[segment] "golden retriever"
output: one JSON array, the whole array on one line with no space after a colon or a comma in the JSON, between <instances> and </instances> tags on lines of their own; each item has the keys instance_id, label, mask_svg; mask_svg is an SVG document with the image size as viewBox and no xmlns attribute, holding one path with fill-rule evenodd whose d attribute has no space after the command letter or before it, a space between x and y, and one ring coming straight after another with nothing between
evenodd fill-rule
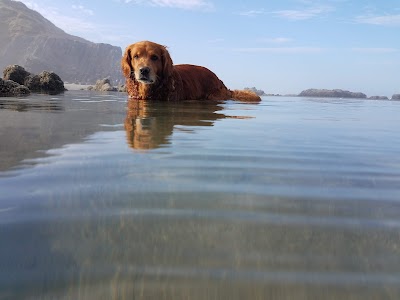
<instances>
[{"instance_id":1,"label":"golden retriever","mask_svg":"<svg viewBox=\"0 0 400 300\"><path fill-rule=\"evenodd\" d=\"M123 73L126 79L126 86L129 97L138 100L165 100L169 101L186 100L224 100L233 99L243 101L248 101L257 102L261 100L259 96L252 91L242 90L229 90L219 78L211 71L205 67L186 64L178 65L174 65L166 47L149 41L143 41L131 45L127 47L121 61L121 65Z\"/></svg>"}]
</instances>

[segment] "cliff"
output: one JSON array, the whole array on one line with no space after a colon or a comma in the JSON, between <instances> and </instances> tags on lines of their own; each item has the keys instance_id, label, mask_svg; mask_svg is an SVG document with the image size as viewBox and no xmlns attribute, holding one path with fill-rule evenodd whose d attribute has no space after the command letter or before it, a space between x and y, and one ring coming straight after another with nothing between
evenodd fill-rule
<instances>
[{"instance_id":1,"label":"cliff","mask_svg":"<svg viewBox=\"0 0 400 300\"><path fill-rule=\"evenodd\" d=\"M0 71L9 65L16 64L23 66L28 72L39 73L44 70L52 71L58 74L64 81L76 83L91 84L100 78L110 77L113 81L122 81L122 75L120 69L120 60L122 56L121 48L106 44L93 43L76 36L69 35L46 19L37 12L30 9L20 2L8 0L0 0Z\"/></svg>"},{"instance_id":2,"label":"cliff","mask_svg":"<svg viewBox=\"0 0 400 300\"><path fill-rule=\"evenodd\" d=\"M364 93L356 92L352 92L339 89L330 90L324 89L309 89L303 91L298 95L301 97L325 97L346 98L367 98L367 97Z\"/></svg>"}]
</instances>

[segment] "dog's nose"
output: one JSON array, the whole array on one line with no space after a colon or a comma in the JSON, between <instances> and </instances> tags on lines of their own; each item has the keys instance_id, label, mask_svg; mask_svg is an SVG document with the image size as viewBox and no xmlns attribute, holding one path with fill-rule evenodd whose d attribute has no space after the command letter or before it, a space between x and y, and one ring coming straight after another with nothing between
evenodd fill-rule
<instances>
[{"instance_id":1,"label":"dog's nose","mask_svg":"<svg viewBox=\"0 0 400 300\"><path fill-rule=\"evenodd\" d=\"M150 68L148 67L143 67L141 68L140 69L140 74L144 76L150 75L149 74L150 72Z\"/></svg>"}]
</instances>

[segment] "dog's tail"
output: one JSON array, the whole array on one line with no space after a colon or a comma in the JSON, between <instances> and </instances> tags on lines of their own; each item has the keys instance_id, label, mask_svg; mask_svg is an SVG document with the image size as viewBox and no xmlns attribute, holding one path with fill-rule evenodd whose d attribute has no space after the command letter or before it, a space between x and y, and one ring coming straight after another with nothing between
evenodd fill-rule
<instances>
[{"instance_id":1,"label":"dog's tail","mask_svg":"<svg viewBox=\"0 0 400 300\"><path fill-rule=\"evenodd\" d=\"M253 102L260 102L261 100L260 96L258 95L254 92L250 90L233 90L232 92L231 90L232 98L232 99L240 101Z\"/></svg>"}]
</instances>

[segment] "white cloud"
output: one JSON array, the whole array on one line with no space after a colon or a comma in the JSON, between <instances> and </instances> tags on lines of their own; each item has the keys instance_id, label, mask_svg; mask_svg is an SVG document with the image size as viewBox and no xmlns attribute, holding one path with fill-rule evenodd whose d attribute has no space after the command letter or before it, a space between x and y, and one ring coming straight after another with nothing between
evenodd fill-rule
<instances>
[{"instance_id":1,"label":"white cloud","mask_svg":"<svg viewBox=\"0 0 400 300\"><path fill-rule=\"evenodd\" d=\"M320 53L324 51L324 49L323 48L311 47L255 47L251 48L237 48L233 50L238 52L255 53L264 53L283 54L311 54Z\"/></svg>"},{"instance_id":2,"label":"white cloud","mask_svg":"<svg viewBox=\"0 0 400 300\"><path fill-rule=\"evenodd\" d=\"M398 15L388 15L377 16L375 15L359 16L354 20L358 23L386 26L400 26L400 14L396 14Z\"/></svg>"},{"instance_id":3,"label":"white cloud","mask_svg":"<svg viewBox=\"0 0 400 300\"><path fill-rule=\"evenodd\" d=\"M94 15L94 11L90 9L88 9L81 5L72 5L72 9L74 9L74 10L86 15L92 16Z\"/></svg>"},{"instance_id":4,"label":"white cloud","mask_svg":"<svg viewBox=\"0 0 400 300\"><path fill-rule=\"evenodd\" d=\"M85 33L94 31L98 28L97 27L96 25L83 19L78 18L69 16L65 16L58 13L58 12L55 12L55 13L47 16L47 18L57 26L69 33L75 34L78 35L81 33Z\"/></svg>"},{"instance_id":5,"label":"white cloud","mask_svg":"<svg viewBox=\"0 0 400 300\"><path fill-rule=\"evenodd\" d=\"M153 6L164 7L177 8L191 10L209 10L214 8L213 4L210 2L203 0L145 0L124 0L124 3L132 3L130 2L137 4L149 4Z\"/></svg>"},{"instance_id":6,"label":"white cloud","mask_svg":"<svg viewBox=\"0 0 400 300\"><path fill-rule=\"evenodd\" d=\"M62 29L71 34L78 35L84 33L95 31L97 26L94 24L85 20L88 18L81 18L74 16L69 16L64 13L60 12L57 8L53 7L40 5L32 2L28 1L21 0L27 7L36 11L40 13L44 17L49 20L58 27ZM86 8L77 6L73 9L83 10ZM90 9L85 12L90 14Z\"/></svg>"},{"instance_id":7,"label":"white cloud","mask_svg":"<svg viewBox=\"0 0 400 300\"><path fill-rule=\"evenodd\" d=\"M261 9L262 10L251 10L245 11L238 13L238 14L242 16L253 17L260 15L265 14L265 11Z\"/></svg>"},{"instance_id":8,"label":"white cloud","mask_svg":"<svg viewBox=\"0 0 400 300\"><path fill-rule=\"evenodd\" d=\"M283 18L294 21L305 20L317 17L335 10L333 7L329 6L318 6L314 7L306 8L302 10L281 10L272 12L272 15L273 14L282 18Z\"/></svg>"}]
</instances>

